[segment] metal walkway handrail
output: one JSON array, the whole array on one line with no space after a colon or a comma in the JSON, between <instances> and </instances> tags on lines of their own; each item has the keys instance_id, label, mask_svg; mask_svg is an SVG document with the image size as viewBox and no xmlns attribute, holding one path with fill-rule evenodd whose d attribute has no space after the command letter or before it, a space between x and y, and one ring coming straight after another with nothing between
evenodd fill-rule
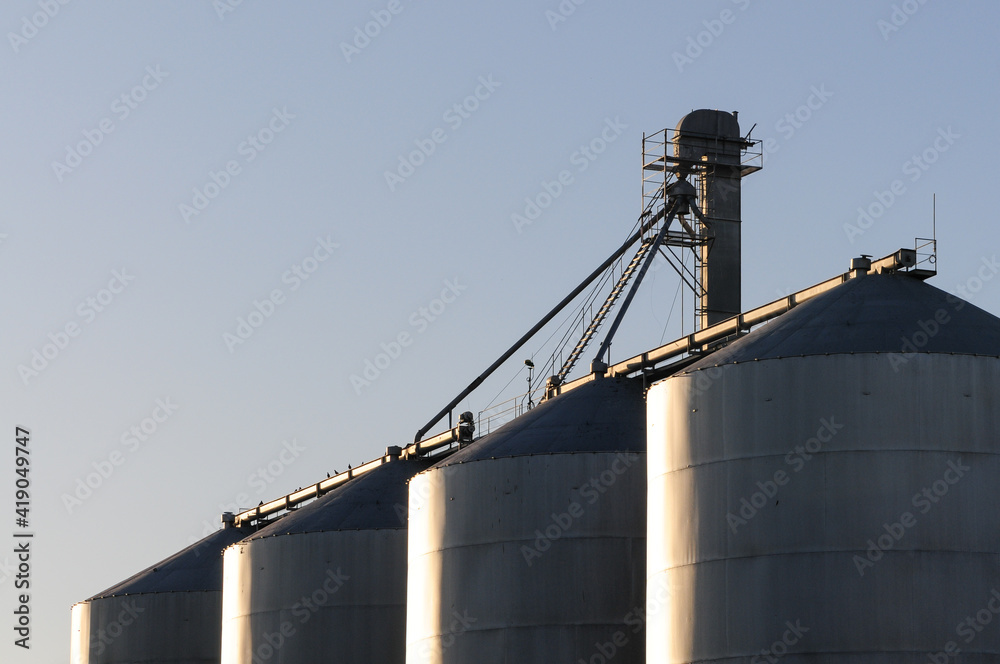
<instances>
[{"instance_id":1,"label":"metal walkway handrail","mask_svg":"<svg viewBox=\"0 0 1000 664\"><path fill-rule=\"evenodd\" d=\"M709 351L711 345L775 318L851 279L870 273L893 272L906 269L912 270L914 277L927 278L928 272L914 268L917 263L917 252L913 249L901 249L875 262L867 259L853 259L850 271L711 326L611 366L604 372L591 374L561 385L551 385L545 397L550 398L607 376L631 376L654 368L663 362L685 354ZM315 498L385 464L402 459L421 457L458 443L460 439L460 426L456 427L404 447L388 447L384 456L267 503L242 512L234 516L224 515L224 519L231 519L236 526L251 524L265 517L289 510L302 503ZM454 450L446 450L440 453L441 459Z\"/></svg>"}]
</instances>

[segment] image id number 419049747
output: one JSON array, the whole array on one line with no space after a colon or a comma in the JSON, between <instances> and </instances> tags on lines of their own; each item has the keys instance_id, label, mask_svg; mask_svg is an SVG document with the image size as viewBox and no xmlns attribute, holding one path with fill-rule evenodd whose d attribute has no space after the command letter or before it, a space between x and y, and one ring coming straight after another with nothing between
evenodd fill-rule
<instances>
[{"instance_id":1,"label":"image id number 419049747","mask_svg":"<svg viewBox=\"0 0 1000 664\"><path fill-rule=\"evenodd\" d=\"M14 551L17 556L17 569L14 586L16 590L13 631L17 637L13 643L17 646L28 649L31 631L30 599L31 575L31 553L32 533L28 531L30 511L30 430L19 426L15 429L15 512Z\"/></svg>"}]
</instances>

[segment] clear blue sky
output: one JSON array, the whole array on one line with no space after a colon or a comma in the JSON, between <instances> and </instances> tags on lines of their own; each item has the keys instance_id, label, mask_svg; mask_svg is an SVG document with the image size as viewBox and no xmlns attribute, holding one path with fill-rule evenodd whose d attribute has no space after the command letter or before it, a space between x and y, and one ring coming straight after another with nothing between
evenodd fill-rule
<instances>
[{"instance_id":1,"label":"clear blue sky","mask_svg":"<svg viewBox=\"0 0 1000 664\"><path fill-rule=\"evenodd\" d=\"M969 284L1000 243L991 196L996 191L999 5L989 2L893 1L818 3L752 0L657 3L597 0L557 1L476 3L409 0L334 3L245 1L222 14L211 2L72 2L9 0L0 9L3 108L0 135L0 271L4 285L0 398L5 445L0 538L13 542L13 427L32 431L33 650L26 654L3 638L2 661L58 662L68 657L70 606L179 550L217 521L224 506L250 506L376 456L389 444L405 444L429 418L624 240L640 210L640 138L675 123L693 108L738 109L743 130L771 143L764 170L744 180L744 308L749 308L842 272L861 252L881 256L931 233L931 194L936 193L941 273L931 282L947 291ZM614 360L642 351L680 334L680 312L669 313L678 282L667 269L654 271L611 353ZM565 169L573 179L533 223L516 230L512 217ZM533 346L461 409L479 410L513 377L512 390L525 386L521 363ZM350 380L402 333L408 343L369 386ZM610 124L616 139L585 168L575 153ZM990 271L971 301L1000 313L1000 278ZM79 505L69 501L82 479L111 463L113 471ZM14 581L0 572L0 608L10 617ZM848 233L861 208L878 212L861 234ZM252 335L236 344L239 322L259 309ZM420 147L429 152L411 172L398 161ZM26 371L48 343L50 358Z\"/></svg>"}]
</instances>

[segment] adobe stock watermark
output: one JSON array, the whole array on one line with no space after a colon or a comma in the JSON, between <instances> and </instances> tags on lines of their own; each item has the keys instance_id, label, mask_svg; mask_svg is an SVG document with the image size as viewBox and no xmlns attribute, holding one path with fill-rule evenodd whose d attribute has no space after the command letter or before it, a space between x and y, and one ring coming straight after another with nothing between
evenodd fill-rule
<instances>
[{"instance_id":1,"label":"adobe stock watermark","mask_svg":"<svg viewBox=\"0 0 1000 664\"><path fill-rule=\"evenodd\" d=\"M110 104L110 112L115 117L107 116L97 122L95 128L82 130L83 139L75 144L65 146L65 157L63 161L53 161L51 166L59 184L88 158L117 127L115 119L119 122L126 120L147 98L149 93L157 89L169 73L161 70L160 65L145 67L145 74L135 86L116 97Z\"/></svg>"},{"instance_id":2,"label":"adobe stock watermark","mask_svg":"<svg viewBox=\"0 0 1000 664\"><path fill-rule=\"evenodd\" d=\"M842 226L848 239L851 244L869 229L908 191L903 178L895 178L886 190L874 190L873 195L875 200L866 206L857 207L858 217L854 223L846 223ZM910 183L916 183L945 152L949 150L961 136L950 125L946 128L937 128L937 135L930 145L919 153L913 154L911 158L904 162L901 167L903 177L907 176Z\"/></svg>"},{"instance_id":3,"label":"adobe stock watermark","mask_svg":"<svg viewBox=\"0 0 1000 664\"><path fill-rule=\"evenodd\" d=\"M79 320L73 318L53 333L47 335L48 341L39 348L31 348L31 359L26 363L18 364L17 371L23 383L26 387L31 379L37 377L51 365L69 346L74 339L80 336L83 328L91 323L117 299L131 283L135 277L127 272L126 268L114 270L106 288L99 289L96 293L80 302L75 311Z\"/></svg>"},{"instance_id":4,"label":"adobe stock watermark","mask_svg":"<svg viewBox=\"0 0 1000 664\"><path fill-rule=\"evenodd\" d=\"M210 170L204 185L193 187L190 205L181 202L178 207L179 213L186 224L206 210L209 206L242 172L243 166L253 161L275 140L276 136L284 131L296 117L285 107L280 108L274 107L269 118L257 132L248 135L236 148L237 155L244 157L242 163L236 159L229 159L219 171Z\"/></svg>"},{"instance_id":5,"label":"adobe stock watermark","mask_svg":"<svg viewBox=\"0 0 1000 664\"><path fill-rule=\"evenodd\" d=\"M975 274L969 277L964 283L956 284L952 293L967 300L972 300L981 291L985 284L989 283L1000 271L1000 265L995 254L991 258L982 257ZM956 310L962 307L956 305Z\"/></svg>"},{"instance_id":6,"label":"adobe stock watermark","mask_svg":"<svg viewBox=\"0 0 1000 664\"><path fill-rule=\"evenodd\" d=\"M551 181L545 179L540 183L541 189L537 194L524 198L525 206L522 213L511 213L511 221L518 234L524 233L524 227L532 224L541 217L543 211L549 208L575 181L572 170L567 169L559 172ZM608 148L612 144L629 128L617 115L614 119L606 118L601 132L587 143L583 144L569 156L569 162L578 174L586 171Z\"/></svg>"},{"instance_id":7,"label":"adobe stock watermark","mask_svg":"<svg viewBox=\"0 0 1000 664\"><path fill-rule=\"evenodd\" d=\"M432 644L425 641L414 644L407 648L406 662L429 662L438 661L443 653L452 647L461 636L466 633L477 620L464 609L461 613L456 610L451 612L452 620L444 630L439 644Z\"/></svg>"},{"instance_id":8,"label":"adobe stock watermark","mask_svg":"<svg viewBox=\"0 0 1000 664\"><path fill-rule=\"evenodd\" d=\"M405 8L400 0L389 0L384 9L370 10L372 20L367 22L362 26L355 26L353 33L353 37L350 43L343 41L339 45L347 63L351 63L353 58L361 54L391 23L396 16L403 12Z\"/></svg>"},{"instance_id":9,"label":"adobe stock watermark","mask_svg":"<svg viewBox=\"0 0 1000 664\"><path fill-rule=\"evenodd\" d=\"M107 648L131 626L136 622L145 609L137 606L134 599L123 599L121 603L121 609L116 618L108 623L98 631L96 642L92 642L90 646L91 650L96 650L95 654L99 656L103 654Z\"/></svg>"},{"instance_id":10,"label":"adobe stock watermark","mask_svg":"<svg viewBox=\"0 0 1000 664\"><path fill-rule=\"evenodd\" d=\"M215 10L220 21L224 21L227 14L234 12L239 7L243 4L244 0L212 0L212 8Z\"/></svg>"},{"instance_id":11,"label":"adobe stock watermark","mask_svg":"<svg viewBox=\"0 0 1000 664\"><path fill-rule=\"evenodd\" d=\"M68 5L71 0L38 0L37 4L40 10L30 15L26 15L21 18L21 25L18 32L8 32L8 39L15 54L32 39L38 35L40 30L46 27L49 23L60 11L62 7Z\"/></svg>"},{"instance_id":12,"label":"adobe stock watermark","mask_svg":"<svg viewBox=\"0 0 1000 664\"><path fill-rule=\"evenodd\" d=\"M275 287L261 300L253 299L252 308L246 316L237 317L235 331L222 333L222 339L231 354L253 336L262 325L275 314L277 308L287 302L287 296L283 288ZM333 242L329 233L325 238L317 237L316 242L310 253L300 261L292 265L281 275L280 282L289 286L289 292L295 292L331 257L340 244Z\"/></svg>"},{"instance_id":13,"label":"adobe stock watermark","mask_svg":"<svg viewBox=\"0 0 1000 664\"><path fill-rule=\"evenodd\" d=\"M917 353L927 345L929 341L939 334L943 326L947 325L951 320L951 314L944 308L938 308L932 318L924 319L917 322L917 329L907 337L902 337L900 352L887 354L888 361L894 372L898 373L899 369L910 361L908 354Z\"/></svg>"},{"instance_id":14,"label":"adobe stock watermark","mask_svg":"<svg viewBox=\"0 0 1000 664\"><path fill-rule=\"evenodd\" d=\"M552 31L555 32L561 23L565 23L577 10L577 8L585 4L588 0L561 0L555 8L546 10L544 15Z\"/></svg>"},{"instance_id":15,"label":"adobe stock watermark","mask_svg":"<svg viewBox=\"0 0 1000 664\"><path fill-rule=\"evenodd\" d=\"M298 443L297 437L290 440L282 440L279 452L265 464L261 464L249 473L245 481L248 488L255 489L254 497L262 495L277 479L307 451L306 447ZM235 496L234 502L218 505L221 512L231 512L236 513L251 506L253 499L248 493L241 492Z\"/></svg>"},{"instance_id":16,"label":"adobe stock watermark","mask_svg":"<svg viewBox=\"0 0 1000 664\"><path fill-rule=\"evenodd\" d=\"M450 107L443 113L442 119L448 126L448 130L438 127L431 131L427 137L414 139L415 149L405 154L398 155L398 164L394 171L385 170L384 175L389 191L393 192L410 177L414 175L417 169L426 163L427 159L436 152L438 146L446 142L449 137L448 131L455 132L480 108L481 103L489 99L503 83L493 80L493 74L478 77L478 84L472 93Z\"/></svg>"},{"instance_id":17,"label":"adobe stock watermark","mask_svg":"<svg viewBox=\"0 0 1000 664\"><path fill-rule=\"evenodd\" d=\"M977 611L972 615L967 615L955 628L956 635L967 645L971 643L1000 614L1000 592L995 588L990 588L990 597L985 606ZM957 641L948 641L941 650L935 653L928 653L929 664L946 664L951 657L955 657L963 652Z\"/></svg>"},{"instance_id":18,"label":"adobe stock watermark","mask_svg":"<svg viewBox=\"0 0 1000 664\"><path fill-rule=\"evenodd\" d=\"M691 65L708 50L725 31L727 27L735 23L739 15L732 10L727 8L721 11L717 19L703 20L702 23L705 29L692 36L688 36L683 52L674 51L672 55L673 61L677 68L679 73L683 73L685 67ZM745 11L751 5L751 0L731 0L741 11Z\"/></svg>"},{"instance_id":19,"label":"adobe stock watermark","mask_svg":"<svg viewBox=\"0 0 1000 664\"><path fill-rule=\"evenodd\" d=\"M781 658L789 652L789 648L794 646L810 631L809 627L802 625L801 620L796 620L793 624L790 620L785 623L786 629L782 636L774 642L767 648L763 649L749 661L753 664L775 664Z\"/></svg>"},{"instance_id":20,"label":"adobe stock watermark","mask_svg":"<svg viewBox=\"0 0 1000 664\"><path fill-rule=\"evenodd\" d=\"M886 355L892 369L897 372L910 361L912 354L920 352L952 321L952 316L947 307L939 307L932 316L918 321L913 332L906 336L900 338L900 350ZM982 257L976 272L963 283L957 284L953 290L946 298L952 311L956 312L964 308L966 299L973 299L976 294L1000 272L1000 262L994 254L991 258Z\"/></svg>"},{"instance_id":21,"label":"adobe stock watermark","mask_svg":"<svg viewBox=\"0 0 1000 664\"><path fill-rule=\"evenodd\" d=\"M919 523L916 517L911 511L905 511L892 523L883 523L884 532L867 540L868 547L864 557L856 554L852 556L852 562L861 577L880 560L902 540L906 533ZM942 477L913 495L910 502L920 513L925 515L931 511L964 476L970 471L971 467L964 465L960 456L957 461L949 460Z\"/></svg>"},{"instance_id":22,"label":"adobe stock watermark","mask_svg":"<svg viewBox=\"0 0 1000 664\"><path fill-rule=\"evenodd\" d=\"M394 510L401 526L406 527L411 513L426 508L430 497L443 486L445 479L452 476L460 470L460 465L451 465L437 468L433 472L423 475L420 482L411 482L407 494L407 502L394 504Z\"/></svg>"},{"instance_id":23,"label":"adobe stock watermark","mask_svg":"<svg viewBox=\"0 0 1000 664\"><path fill-rule=\"evenodd\" d=\"M231 501L225 501L218 504L220 513L230 512L236 514L250 508L260 502L259 497L281 477L286 470L298 460L308 450L305 446L298 443L297 438L281 441L279 451L269 460L256 466L246 477L245 482L248 489L255 489L252 496L247 490L240 490ZM219 529L218 523L203 519L202 526L202 532L200 536L189 536L189 544L194 544L211 534Z\"/></svg>"},{"instance_id":24,"label":"adobe stock watermark","mask_svg":"<svg viewBox=\"0 0 1000 664\"><path fill-rule=\"evenodd\" d=\"M701 369L694 373L692 379L692 385L690 392L692 396L701 396L708 392L712 387L724 374L724 369L720 366L714 366Z\"/></svg>"},{"instance_id":25,"label":"adobe stock watermark","mask_svg":"<svg viewBox=\"0 0 1000 664\"><path fill-rule=\"evenodd\" d=\"M902 366L906 365L911 359L910 355L921 351L952 319L947 308L943 307L937 309L932 317L917 321L915 330L909 335L900 338L900 352L888 353L886 356L894 372L898 372ZM959 311L965 306L965 302L954 294L945 296L953 311ZM978 281L981 289L982 281ZM999 264L996 269L1000 269Z\"/></svg>"},{"instance_id":26,"label":"adobe stock watermark","mask_svg":"<svg viewBox=\"0 0 1000 664\"><path fill-rule=\"evenodd\" d=\"M892 34L899 31L929 0L904 0L899 4L893 4L892 9L887 19L881 18L876 21L876 26L882 36L883 40L887 42Z\"/></svg>"},{"instance_id":27,"label":"adobe stock watermark","mask_svg":"<svg viewBox=\"0 0 1000 664\"><path fill-rule=\"evenodd\" d=\"M568 503L565 511L551 514L551 522L543 529L535 529L535 539L532 546L522 545L520 550L527 565L531 567L535 559L540 558L586 513L585 506L578 501L573 500ZM579 494L587 505L593 505L640 459L639 455L631 453L619 453L608 469L589 479L580 486Z\"/></svg>"},{"instance_id":28,"label":"adobe stock watermark","mask_svg":"<svg viewBox=\"0 0 1000 664\"><path fill-rule=\"evenodd\" d=\"M6 556L0 564L0 585L1 585L16 574L17 570L17 565L10 556Z\"/></svg>"},{"instance_id":29,"label":"adobe stock watermark","mask_svg":"<svg viewBox=\"0 0 1000 664\"><path fill-rule=\"evenodd\" d=\"M72 491L61 493L61 500L68 514L72 515L75 509L80 507L111 479L110 478L126 463L130 455L134 454L157 433L161 426L169 420L178 410L178 406L168 397L156 399L152 410L149 415L122 432L119 437L120 448L113 449L106 457L91 463L92 470L77 479Z\"/></svg>"},{"instance_id":30,"label":"adobe stock watermark","mask_svg":"<svg viewBox=\"0 0 1000 664\"><path fill-rule=\"evenodd\" d=\"M605 641L595 642L593 653L588 657L578 659L576 664L606 664L614 659L621 649L625 647L638 635L642 632L650 617L657 615L670 600L672 596L672 590L661 582L653 589L647 588L647 597L645 607L634 607L623 617L622 621L627 628L617 630Z\"/></svg>"},{"instance_id":31,"label":"adobe stock watermark","mask_svg":"<svg viewBox=\"0 0 1000 664\"><path fill-rule=\"evenodd\" d=\"M304 595L290 609L291 617L282 621L276 632L264 632L262 638L264 642L253 649L251 661L255 664L262 664L271 660L283 646L287 642L298 634L298 629L310 621L316 613L328 604L330 600L351 578L338 567L335 572L332 568L326 570L323 582L308 595ZM296 624L291 618L296 618Z\"/></svg>"},{"instance_id":32,"label":"adobe stock watermark","mask_svg":"<svg viewBox=\"0 0 1000 664\"><path fill-rule=\"evenodd\" d=\"M400 331L392 340L380 344L381 352L376 353L373 357L364 359L361 373L353 373L348 377L356 395L360 396L363 389L371 386L373 382L379 379L402 354L404 349L409 347L414 343L416 335L423 334L434 321L438 320L467 288L456 278L446 279L439 296L412 312L407 320L411 328L417 331L413 334L407 330Z\"/></svg>"},{"instance_id":33,"label":"adobe stock watermark","mask_svg":"<svg viewBox=\"0 0 1000 664\"><path fill-rule=\"evenodd\" d=\"M801 471L810 460L823 449L823 444L830 442L845 425L837 422L834 415L828 418L822 418L815 436L808 438L803 444L794 446L784 458L785 465L791 468L790 473L781 467L773 473L772 477L756 484L759 490L741 499L739 508L726 514L727 523L734 534L762 511L779 492L780 488L789 484L793 475Z\"/></svg>"},{"instance_id":34,"label":"adobe stock watermark","mask_svg":"<svg viewBox=\"0 0 1000 664\"><path fill-rule=\"evenodd\" d=\"M825 106L830 99L834 97L834 93L828 90L825 83L818 86L810 86L809 93L804 102L791 111L784 114L774 124L774 130L780 134L785 143L790 140L814 117L816 113ZM771 136L761 140L762 163L766 164L769 158L781 149L781 144L775 137Z\"/></svg>"}]
</instances>

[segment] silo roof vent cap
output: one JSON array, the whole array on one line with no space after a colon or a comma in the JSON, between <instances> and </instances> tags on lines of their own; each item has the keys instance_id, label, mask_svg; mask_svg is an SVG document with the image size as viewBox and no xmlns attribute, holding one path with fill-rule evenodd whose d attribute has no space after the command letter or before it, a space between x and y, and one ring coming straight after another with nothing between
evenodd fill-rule
<instances>
[{"instance_id":1,"label":"silo roof vent cap","mask_svg":"<svg viewBox=\"0 0 1000 664\"><path fill-rule=\"evenodd\" d=\"M872 263L870 255L862 254L860 257L852 259L850 265L851 277L855 278L866 275L871 268Z\"/></svg>"}]
</instances>

